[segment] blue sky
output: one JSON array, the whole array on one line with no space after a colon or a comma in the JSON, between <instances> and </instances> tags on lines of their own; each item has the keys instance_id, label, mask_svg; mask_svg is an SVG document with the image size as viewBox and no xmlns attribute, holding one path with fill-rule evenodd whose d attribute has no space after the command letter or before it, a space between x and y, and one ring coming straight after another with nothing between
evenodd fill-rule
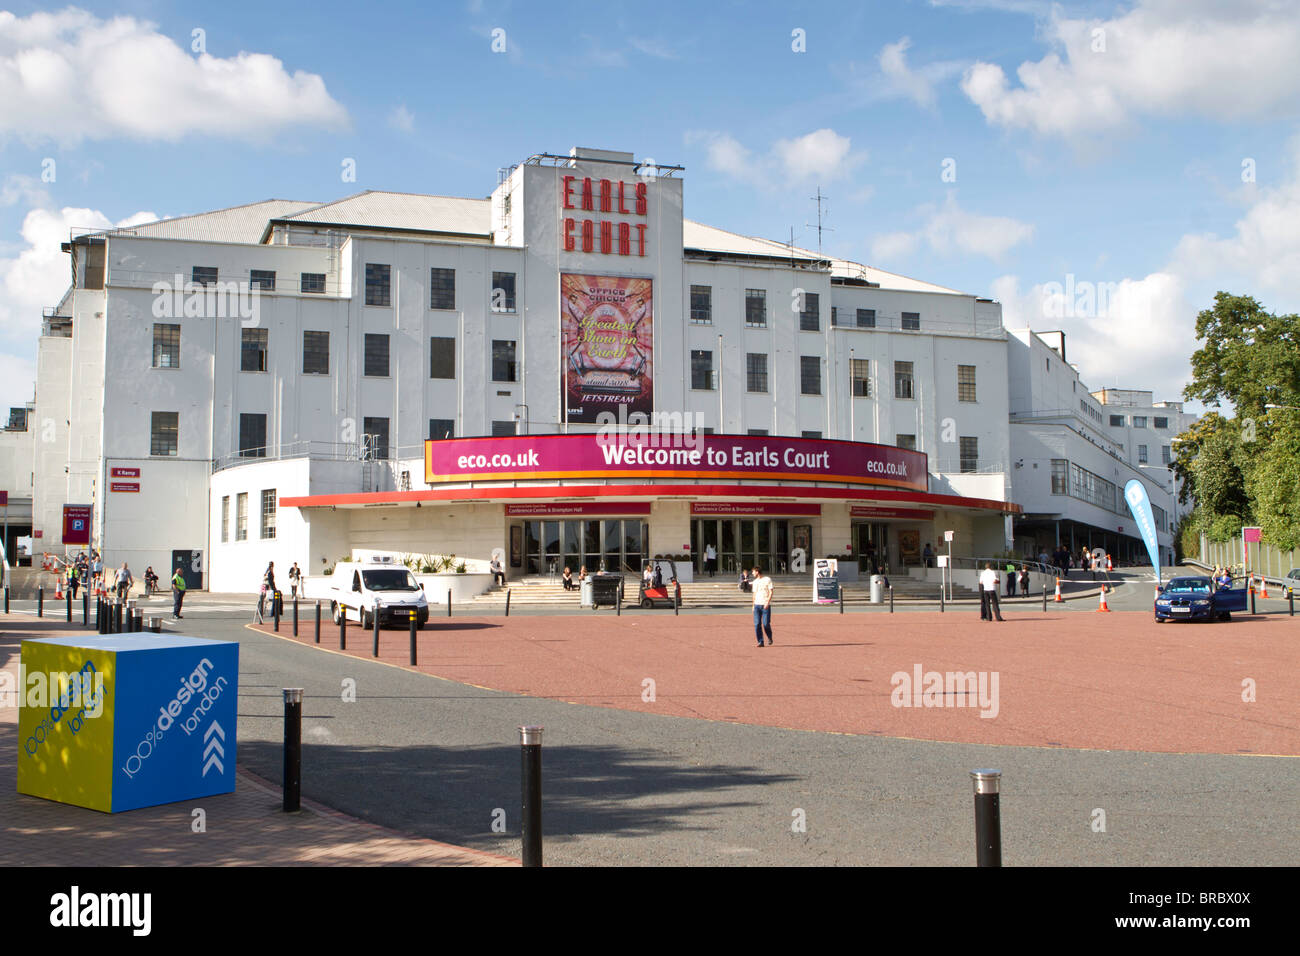
<instances>
[{"instance_id":1,"label":"blue sky","mask_svg":"<svg viewBox=\"0 0 1300 956\"><path fill-rule=\"evenodd\" d=\"M195 212L273 197L324 201L368 188L483 197L495 186L497 168L575 145L602 146L685 167L686 215L726 229L816 246L814 192L827 193L825 251L1002 301L1007 325L1068 329L1071 354L1090 386L1154 387L1158 399L1180 399L1196 314L1219 288L1255 295L1276 311L1300 309L1300 177L1298 158L1300 11L1279 0L1146 0L1049 4L1023 0L876 0L870 3L479 3L82 4L74 8L14 4L0 21L0 226L0 408L30 399L40 305L53 305L66 285L66 262L49 248L65 228ZM1073 315L1043 296L1068 276L1115 289L1106 308ZM357 182L341 182L341 162L356 159ZM54 182L41 180L52 158Z\"/></svg>"}]
</instances>

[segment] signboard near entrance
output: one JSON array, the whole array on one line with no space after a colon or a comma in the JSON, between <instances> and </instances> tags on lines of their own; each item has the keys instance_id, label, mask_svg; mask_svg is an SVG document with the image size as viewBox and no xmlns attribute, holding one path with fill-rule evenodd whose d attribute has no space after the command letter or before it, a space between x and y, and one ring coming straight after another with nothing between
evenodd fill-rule
<instances>
[{"instance_id":1,"label":"signboard near entrance","mask_svg":"<svg viewBox=\"0 0 1300 956\"><path fill-rule=\"evenodd\" d=\"M615 515L622 516L649 515L651 510L649 502L626 503L612 502L576 502L572 503L554 502L539 503L505 504L505 515L514 517L533 516L564 516Z\"/></svg>"},{"instance_id":2,"label":"signboard near entrance","mask_svg":"<svg viewBox=\"0 0 1300 956\"><path fill-rule=\"evenodd\" d=\"M62 543L73 545L89 545L91 540L90 533L92 514L92 505L63 505L63 528Z\"/></svg>"},{"instance_id":3,"label":"signboard near entrance","mask_svg":"<svg viewBox=\"0 0 1300 956\"><path fill-rule=\"evenodd\" d=\"M833 558L827 558L814 560L814 588L813 599L814 603L836 603L839 599L838 561Z\"/></svg>"},{"instance_id":4,"label":"signboard near entrance","mask_svg":"<svg viewBox=\"0 0 1300 956\"><path fill-rule=\"evenodd\" d=\"M770 515L785 516L819 516L821 512L821 505L817 503L761 502L693 502L691 506L691 515L696 516L730 516Z\"/></svg>"},{"instance_id":5,"label":"signboard near entrance","mask_svg":"<svg viewBox=\"0 0 1300 956\"><path fill-rule=\"evenodd\" d=\"M932 520L934 516L934 510L925 510L864 506L850 506L850 516L856 518L898 518L916 520Z\"/></svg>"}]
</instances>

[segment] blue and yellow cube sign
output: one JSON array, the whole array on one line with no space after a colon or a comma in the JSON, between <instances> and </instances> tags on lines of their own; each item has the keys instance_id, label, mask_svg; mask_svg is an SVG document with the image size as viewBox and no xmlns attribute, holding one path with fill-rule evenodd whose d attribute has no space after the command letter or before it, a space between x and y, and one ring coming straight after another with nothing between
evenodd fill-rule
<instances>
[{"instance_id":1,"label":"blue and yellow cube sign","mask_svg":"<svg viewBox=\"0 0 1300 956\"><path fill-rule=\"evenodd\" d=\"M18 792L107 812L116 812L235 791L238 643L178 636L123 635L32 639L21 642Z\"/></svg>"}]
</instances>

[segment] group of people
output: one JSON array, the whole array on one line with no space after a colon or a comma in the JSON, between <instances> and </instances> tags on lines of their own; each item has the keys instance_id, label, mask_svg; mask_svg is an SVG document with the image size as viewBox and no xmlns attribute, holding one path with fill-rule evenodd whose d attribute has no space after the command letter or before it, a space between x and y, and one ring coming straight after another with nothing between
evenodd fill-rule
<instances>
[{"instance_id":1,"label":"group of people","mask_svg":"<svg viewBox=\"0 0 1300 956\"><path fill-rule=\"evenodd\" d=\"M1054 550L1049 558L1045 548L1041 549L1038 558L1039 562L1045 565L1050 565L1059 569L1063 577L1068 577L1070 570L1076 568L1086 572L1091 570L1100 571L1105 569L1105 565L1096 559L1086 546L1081 548L1077 556L1068 549L1061 545Z\"/></svg>"},{"instance_id":2,"label":"group of people","mask_svg":"<svg viewBox=\"0 0 1300 956\"><path fill-rule=\"evenodd\" d=\"M84 588L89 592L96 592L102 589L119 602L126 602L136 581L127 561L123 562L119 568L106 570L102 557L98 551L92 549L88 552L81 552L66 565L64 571L65 582L71 599L75 600L80 590ZM171 582L174 599L173 618L182 618L181 610L186 584L182 567L178 566ZM146 596L150 596L159 589L159 577L149 565L143 575Z\"/></svg>"},{"instance_id":3,"label":"group of people","mask_svg":"<svg viewBox=\"0 0 1300 956\"><path fill-rule=\"evenodd\" d=\"M1230 588L1232 584L1233 578L1229 569L1225 567L1216 567L1213 572L1212 578L1217 588L1224 589Z\"/></svg>"}]
</instances>

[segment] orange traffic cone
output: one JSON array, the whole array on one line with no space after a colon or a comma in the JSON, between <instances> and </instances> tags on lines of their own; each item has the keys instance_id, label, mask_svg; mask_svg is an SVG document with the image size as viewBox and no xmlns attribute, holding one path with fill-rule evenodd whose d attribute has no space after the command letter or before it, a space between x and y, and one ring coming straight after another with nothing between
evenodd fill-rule
<instances>
[{"instance_id":1,"label":"orange traffic cone","mask_svg":"<svg viewBox=\"0 0 1300 956\"><path fill-rule=\"evenodd\" d=\"M56 581L56 592L54 598L55 601L63 600L62 587L62 579L58 578Z\"/></svg>"},{"instance_id":2,"label":"orange traffic cone","mask_svg":"<svg viewBox=\"0 0 1300 956\"><path fill-rule=\"evenodd\" d=\"M1109 612L1110 610L1107 604L1106 595L1106 588L1103 586L1100 593L1100 599L1099 606L1097 610L1099 612Z\"/></svg>"},{"instance_id":3,"label":"orange traffic cone","mask_svg":"<svg viewBox=\"0 0 1300 956\"><path fill-rule=\"evenodd\" d=\"M1060 579L1058 576L1056 579L1054 602L1063 602L1063 598L1061 592L1061 584Z\"/></svg>"},{"instance_id":4,"label":"orange traffic cone","mask_svg":"<svg viewBox=\"0 0 1300 956\"><path fill-rule=\"evenodd\" d=\"M1264 599L1268 598L1267 587L1267 582L1265 577L1261 574L1260 579L1260 584L1259 597Z\"/></svg>"},{"instance_id":5,"label":"orange traffic cone","mask_svg":"<svg viewBox=\"0 0 1300 956\"><path fill-rule=\"evenodd\" d=\"M1106 569L1108 572L1113 570L1113 567L1111 557L1108 553L1106 556Z\"/></svg>"}]
</instances>

